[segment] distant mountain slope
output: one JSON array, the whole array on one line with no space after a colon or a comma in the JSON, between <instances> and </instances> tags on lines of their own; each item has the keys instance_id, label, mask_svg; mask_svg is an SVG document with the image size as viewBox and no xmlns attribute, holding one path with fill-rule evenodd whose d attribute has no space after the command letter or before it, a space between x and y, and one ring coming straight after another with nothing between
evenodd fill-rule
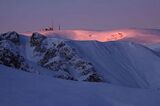
<instances>
[{"instance_id":1,"label":"distant mountain slope","mask_svg":"<svg viewBox=\"0 0 160 106\"><path fill-rule=\"evenodd\" d=\"M52 31L40 31L38 32L46 36L50 37L54 37L64 39L80 40L94 40L102 42L115 41L119 40L122 41L129 41L139 43L144 45L160 53L160 29L143 29L133 28L130 28L126 29L111 30L105 31L98 31L80 30L70 30ZM27 32L29 33L22 33L29 36L33 35L32 34L32 32Z\"/></svg>"},{"instance_id":2,"label":"distant mountain slope","mask_svg":"<svg viewBox=\"0 0 160 106\"><path fill-rule=\"evenodd\" d=\"M80 30L71 30L53 31L39 31L39 33L50 37L54 37L66 39L79 40L95 40L103 42L111 41L124 40L137 42L142 43L160 43L160 29L143 29L130 28L126 29L113 30L103 31L98 31ZM23 34L32 35L32 33L31 33L25 33Z\"/></svg>"},{"instance_id":3,"label":"distant mountain slope","mask_svg":"<svg viewBox=\"0 0 160 106\"><path fill-rule=\"evenodd\" d=\"M0 66L0 104L3 106L159 106L160 104L159 97L160 99L160 92L159 90L147 89L139 89L123 87L115 86L109 84L101 83L89 83L70 81L60 80L44 76L40 76L35 74L28 73L17 70L3 66Z\"/></svg>"}]
</instances>

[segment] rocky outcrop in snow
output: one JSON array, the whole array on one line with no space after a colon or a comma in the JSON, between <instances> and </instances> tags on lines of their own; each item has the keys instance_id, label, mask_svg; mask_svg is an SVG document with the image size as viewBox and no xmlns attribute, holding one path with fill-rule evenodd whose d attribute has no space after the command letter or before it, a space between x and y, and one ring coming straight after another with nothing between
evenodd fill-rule
<instances>
[{"instance_id":1,"label":"rocky outcrop in snow","mask_svg":"<svg viewBox=\"0 0 160 106\"><path fill-rule=\"evenodd\" d=\"M17 33L13 31L11 32L4 33L0 35L0 41L3 40L9 40L15 44L20 44L20 38L19 40L20 35Z\"/></svg>"},{"instance_id":2,"label":"rocky outcrop in snow","mask_svg":"<svg viewBox=\"0 0 160 106\"><path fill-rule=\"evenodd\" d=\"M30 41L31 46L40 46L40 45L42 42L46 37L40 34L35 32L35 33L32 34Z\"/></svg>"},{"instance_id":3,"label":"rocky outcrop in snow","mask_svg":"<svg viewBox=\"0 0 160 106\"><path fill-rule=\"evenodd\" d=\"M59 39L47 38L42 35L37 33L33 33L30 40L31 45L33 48L33 54L35 54L34 56L40 57L38 61L37 59L37 63L41 65L41 66L53 71L57 72L57 75L53 77L55 77L70 80L87 81L98 82L102 81L102 79L96 72L93 66L90 62L84 60L77 55L75 50L69 46L65 42L65 41Z\"/></svg>"},{"instance_id":4,"label":"rocky outcrop in snow","mask_svg":"<svg viewBox=\"0 0 160 106\"><path fill-rule=\"evenodd\" d=\"M20 44L20 40L19 36L21 36L15 32L10 32L2 34L0 36L0 64L1 64L11 67L19 69L26 71L29 71L30 67L29 66L26 62L24 57L19 54L18 47Z\"/></svg>"}]
</instances>

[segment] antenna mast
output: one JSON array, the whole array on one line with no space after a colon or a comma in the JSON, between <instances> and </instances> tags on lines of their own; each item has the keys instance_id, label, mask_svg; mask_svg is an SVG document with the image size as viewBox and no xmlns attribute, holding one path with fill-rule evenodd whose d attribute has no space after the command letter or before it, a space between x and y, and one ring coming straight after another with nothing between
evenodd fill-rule
<instances>
[{"instance_id":1,"label":"antenna mast","mask_svg":"<svg viewBox=\"0 0 160 106\"><path fill-rule=\"evenodd\" d=\"M61 30L61 25L59 25L59 30Z\"/></svg>"},{"instance_id":2,"label":"antenna mast","mask_svg":"<svg viewBox=\"0 0 160 106\"><path fill-rule=\"evenodd\" d=\"M51 30L54 30L54 22L52 17L51 22Z\"/></svg>"}]
</instances>

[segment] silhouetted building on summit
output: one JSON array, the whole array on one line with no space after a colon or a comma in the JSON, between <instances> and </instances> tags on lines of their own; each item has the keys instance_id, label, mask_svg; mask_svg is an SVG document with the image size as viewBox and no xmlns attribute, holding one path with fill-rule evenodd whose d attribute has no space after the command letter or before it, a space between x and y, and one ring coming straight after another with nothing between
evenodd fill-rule
<instances>
[{"instance_id":1,"label":"silhouetted building on summit","mask_svg":"<svg viewBox=\"0 0 160 106\"><path fill-rule=\"evenodd\" d=\"M53 27L47 27L42 29L44 31L53 31L54 30Z\"/></svg>"},{"instance_id":2,"label":"silhouetted building on summit","mask_svg":"<svg viewBox=\"0 0 160 106\"><path fill-rule=\"evenodd\" d=\"M51 27L48 27L42 28L42 31L54 31L55 29L55 27L54 29L52 25ZM59 25L57 29L57 30L61 30L61 26Z\"/></svg>"}]
</instances>

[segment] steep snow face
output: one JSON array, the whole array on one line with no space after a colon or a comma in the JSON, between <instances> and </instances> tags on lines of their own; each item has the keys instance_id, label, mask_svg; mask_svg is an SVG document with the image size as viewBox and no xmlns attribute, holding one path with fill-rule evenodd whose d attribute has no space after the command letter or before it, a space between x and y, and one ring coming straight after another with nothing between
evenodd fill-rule
<instances>
[{"instance_id":1,"label":"steep snow face","mask_svg":"<svg viewBox=\"0 0 160 106\"><path fill-rule=\"evenodd\" d=\"M139 89L131 88L116 86L105 83L96 83L80 82L60 80L44 76L40 76L35 74L23 72L18 70L13 69L2 66L0 66L0 102L1 106L159 106L160 104L159 97L160 99L160 92L159 90L147 89Z\"/></svg>"},{"instance_id":2,"label":"steep snow face","mask_svg":"<svg viewBox=\"0 0 160 106\"><path fill-rule=\"evenodd\" d=\"M73 47L77 48L77 52L87 60L91 61L95 67L98 72L103 76L105 80L113 84L127 86L131 87L150 88L159 88L160 86L160 79L159 81L160 75L160 70L159 72L160 66L160 58L155 52L148 48L141 45L129 42L117 42L119 41L113 42L108 42L104 43L95 41L78 41L80 42L74 41L69 41L68 44Z\"/></svg>"}]
</instances>

